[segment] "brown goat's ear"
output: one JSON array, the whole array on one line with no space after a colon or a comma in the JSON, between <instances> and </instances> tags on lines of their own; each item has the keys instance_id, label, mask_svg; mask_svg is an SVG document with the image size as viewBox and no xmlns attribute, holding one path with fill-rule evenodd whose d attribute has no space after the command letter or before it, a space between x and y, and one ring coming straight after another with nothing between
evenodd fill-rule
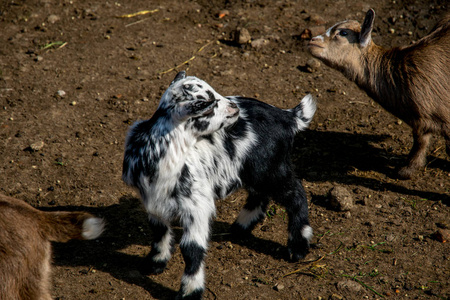
<instances>
[{"instance_id":1,"label":"brown goat's ear","mask_svg":"<svg viewBox=\"0 0 450 300\"><path fill-rule=\"evenodd\" d=\"M367 47L370 44L371 40L371 33L373 29L374 20L375 16L375 13L373 9L369 9L368 11L361 27L360 38L360 46L363 48Z\"/></svg>"}]
</instances>

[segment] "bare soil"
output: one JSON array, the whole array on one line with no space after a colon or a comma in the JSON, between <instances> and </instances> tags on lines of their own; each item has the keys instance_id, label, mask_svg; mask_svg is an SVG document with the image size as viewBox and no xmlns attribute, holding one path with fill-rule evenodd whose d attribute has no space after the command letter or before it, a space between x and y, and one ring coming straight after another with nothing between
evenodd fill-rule
<instances>
[{"instance_id":1,"label":"bare soil","mask_svg":"<svg viewBox=\"0 0 450 300\"><path fill-rule=\"evenodd\" d=\"M151 233L137 194L121 182L121 168L125 134L130 124L138 119L149 118L156 109L160 97L179 69L209 82L220 94L251 96L282 108L294 107L306 93L311 93L318 99L318 110L309 130L299 134L296 140L294 158L298 175L303 181L310 203L310 220L315 233L311 251L304 262L292 264L283 259L287 235L287 218L283 207L271 204L266 220L255 229L253 238L239 244L230 241L229 228L244 202L246 193L240 191L217 203L217 212L207 260L207 289L204 299L450 299L450 244L440 242L434 233L450 227L450 166L442 138L436 137L430 150L426 168L409 181L397 180L395 169L404 164L412 142L410 128L388 113L339 73L325 66L312 63L301 34L305 28L322 29L344 19L363 20L366 9L374 7L376 14L374 41L388 47L407 44L425 35L448 9L448 1L379 0L374 3L357 1L261 0L232 1L202 0L195 1L1 0L0 6L0 192L25 200L36 207L49 210L86 210L104 217L109 226L100 240L54 244L53 296L57 299L171 299L176 295L184 264L178 249L166 271L159 276L143 276L136 270L150 249ZM335 211L329 204L329 191L336 186L347 188L356 203L349 212ZM246 28L256 43L240 45L233 40L237 28ZM123 15L156 9L153 13L118 18Z\"/></svg>"}]
</instances>

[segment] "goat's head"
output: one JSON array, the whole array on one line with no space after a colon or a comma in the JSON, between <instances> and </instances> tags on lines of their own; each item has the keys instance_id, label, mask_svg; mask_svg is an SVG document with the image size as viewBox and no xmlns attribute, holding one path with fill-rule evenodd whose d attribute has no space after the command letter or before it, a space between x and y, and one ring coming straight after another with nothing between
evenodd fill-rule
<instances>
[{"instance_id":1,"label":"goat's head","mask_svg":"<svg viewBox=\"0 0 450 300\"><path fill-rule=\"evenodd\" d=\"M326 64L342 71L357 71L353 69L361 63L361 57L372 43L371 34L373 27L375 12L371 8L367 13L364 21L361 27L359 22L351 20L340 22L329 28L326 33L312 38L308 45L308 49L313 56L320 59Z\"/></svg>"},{"instance_id":2,"label":"goat's head","mask_svg":"<svg viewBox=\"0 0 450 300\"><path fill-rule=\"evenodd\" d=\"M183 71L178 73L162 97L159 105L159 109L165 110L175 123L184 123L185 128L192 131L194 135L206 135L231 125L235 123L239 116L239 109L236 104L217 93L211 86L204 81L192 76L186 77L186 73Z\"/></svg>"}]
</instances>

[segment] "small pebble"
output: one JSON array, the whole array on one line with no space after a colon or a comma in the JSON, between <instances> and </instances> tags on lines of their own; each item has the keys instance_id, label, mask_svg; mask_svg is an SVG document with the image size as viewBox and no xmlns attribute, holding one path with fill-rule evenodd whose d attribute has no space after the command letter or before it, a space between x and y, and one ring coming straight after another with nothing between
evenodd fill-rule
<instances>
[{"instance_id":1,"label":"small pebble","mask_svg":"<svg viewBox=\"0 0 450 300\"><path fill-rule=\"evenodd\" d=\"M278 284L274 286L274 290L279 291L283 289L284 289L284 285L280 284Z\"/></svg>"},{"instance_id":2,"label":"small pebble","mask_svg":"<svg viewBox=\"0 0 450 300\"><path fill-rule=\"evenodd\" d=\"M40 141L36 142L30 145L30 149L34 151L38 151L42 149L44 147L44 143L43 141Z\"/></svg>"},{"instance_id":3,"label":"small pebble","mask_svg":"<svg viewBox=\"0 0 450 300\"><path fill-rule=\"evenodd\" d=\"M440 242L445 243L449 241L450 241L450 230L446 229L438 229L436 233L435 234L435 238Z\"/></svg>"},{"instance_id":4,"label":"small pebble","mask_svg":"<svg viewBox=\"0 0 450 300\"><path fill-rule=\"evenodd\" d=\"M330 203L331 207L337 210L338 211L348 211L354 208L354 200L352 195L349 190L342 186L336 186L330 190L329 195Z\"/></svg>"},{"instance_id":5,"label":"small pebble","mask_svg":"<svg viewBox=\"0 0 450 300\"><path fill-rule=\"evenodd\" d=\"M66 96L66 92L63 90L58 90L56 93L56 95L62 98Z\"/></svg>"},{"instance_id":6,"label":"small pebble","mask_svg":"<svg viewBox=\"0 0 450 300\"><path fill-rule=\"evenodd\" d=\"M309 58L307 62L305 67L308 72L313 73L320 69L321 65L320 61L314 58Z\"/></svg>"},{"instance_id":7,"label":"small pebble","mask_svg":"<svg viewBox=\"0 0 450 300\"><path fill-rule=\"evenodd\" d=\"M261 38L256 40L255 40L251 42L251 44L252 48L259 49L263 48L263 47L268 45L269 44L269 40L268 40Z\"/></svg>"},{"instance_id":8,"label":"small pebble","mask_svg":"<svg viewBox=\"0 0 450 300\"><path fill-rule=\"evenodd\" d=\"M52 24L53 24L60 20L60 17L56 15L52 15L54 14L50 15L49 15L47 19L48 22Z\"/></svg>"},{"instance_id":9,"label":"small pebble","mask_svg":"<svg viewBox=\"0 0 450 300\"><path fill-rule=\"evenodd\" d=\"M242 28L242 29L237 30L235 36L235 41L239 44L241 45L246 44L251 40L251 36L249 32L246 28Z\"/></svg>"},{"instance_id":10,"label":"small pebble","mask_svg":"<svg viewBox=\"0 0 450 300\"><path fill-rule=\"evenodd\" d=\"M221 10L218 15L219 18L224 18L224 17L229 15L231 13L227 10Z\"/></svg>"}]
</instances>

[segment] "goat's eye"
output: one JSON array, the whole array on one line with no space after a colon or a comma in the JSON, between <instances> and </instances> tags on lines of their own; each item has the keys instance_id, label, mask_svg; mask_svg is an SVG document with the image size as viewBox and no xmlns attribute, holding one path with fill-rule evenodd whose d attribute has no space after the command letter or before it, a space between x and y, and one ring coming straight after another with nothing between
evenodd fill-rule
<instances>
[{"instance_id":1,"label":"goat's eye","mask_svg":"<svg viewBox=\"0 0 450 300\"><path fill-rule=\"evenodd\" d=\"M348 35L348 31L344 30L340 30L338 34L341 36L347 36Z\"/></svg>"}]
</instances>

